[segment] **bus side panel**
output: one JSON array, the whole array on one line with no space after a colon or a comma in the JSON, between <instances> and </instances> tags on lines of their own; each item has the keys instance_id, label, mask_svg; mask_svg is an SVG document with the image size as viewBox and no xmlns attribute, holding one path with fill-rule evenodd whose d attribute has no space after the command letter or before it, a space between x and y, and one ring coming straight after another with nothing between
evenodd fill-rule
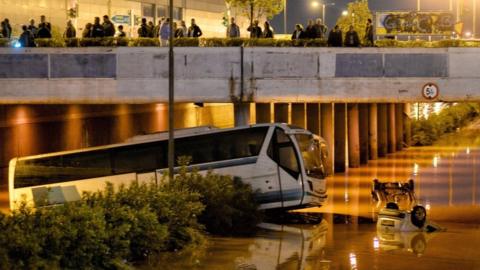
<instances>
[{"instance_id":1,"label":"bus side panel","mask_svg":"<svg viewBox=\"0 0 480 270\"><path fill-rule=\"evenodd\" d=\"M16 165L18 159L17 158L13 158L15 159L10 160L9 164L8 181L9 202L10 209L12 210L14 205L13 203L14 201L14 194L15 196L14 187L14 181Z\"/></svg>"},{"instance_id":2,"label":"bus side panel","mask_svg":"<svg viewBox=\"0 0 480 270\"><path fill-rule=\"evenodd\" d=\"M50 203L55 204L79 200L84 192L95 192L104 190L108 182L112 183L117 188L123 184L127 186L136 180L136 173L128 174L97 178L92 179L67 182L55 184L38 186L14 189L10 197L10 205L12 210L18 207L18 203L24 198L29 206L35 206L35 201L39 200L43 200L47 198Z\"/></svg>"}]
</instances>

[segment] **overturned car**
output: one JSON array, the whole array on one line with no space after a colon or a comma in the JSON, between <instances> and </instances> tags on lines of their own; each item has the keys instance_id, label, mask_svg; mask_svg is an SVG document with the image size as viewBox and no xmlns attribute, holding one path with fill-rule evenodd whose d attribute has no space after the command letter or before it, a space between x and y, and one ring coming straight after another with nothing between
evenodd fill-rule
<instances>
[{"instance_id":1,"label":"overturned car","mask_svg":"<svg viewBox=\"0 0 480 270\"><path fill-rule=\"evenodd\" d=\"M410 180L407 182L381 182L377 179L373 180L372 193L372 198L376 205L377 210L378 208L377 230L391 232L406 232L423 231L432 232L440 229L439 227L427 221L427 212L425 208L419 204L415 196L414 188L414 181Z\"/></svg>"}]
</instances>

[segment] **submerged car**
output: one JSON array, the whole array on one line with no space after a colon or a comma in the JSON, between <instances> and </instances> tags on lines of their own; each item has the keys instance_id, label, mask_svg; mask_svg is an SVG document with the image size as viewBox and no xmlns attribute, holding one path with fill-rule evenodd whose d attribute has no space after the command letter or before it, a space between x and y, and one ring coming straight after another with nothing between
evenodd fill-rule
<instances>
[{"instance_id":1,"label":"submerged car","mask_svg":"<svg viewBox=\"0 0 480 270\"><path fill-rule=\"evenodd\" d=\"M377 179L373 180L372 197L378 209L377 230L391 232L399 231L404 232L425 231L429 232L438 230L440 227L427 222L427 212L425 208L419 204L415 196L414 187L414 181L410 180L407 182L381 182Z\"/></svg>"}]
</instances>

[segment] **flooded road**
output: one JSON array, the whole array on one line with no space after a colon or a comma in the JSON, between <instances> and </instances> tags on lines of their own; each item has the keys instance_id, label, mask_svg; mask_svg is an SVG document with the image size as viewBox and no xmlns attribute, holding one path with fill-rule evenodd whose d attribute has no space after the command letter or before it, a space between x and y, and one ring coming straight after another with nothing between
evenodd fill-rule
<instances>
[{"instance_id":1,"label":"flooded road","mask_svg":"<svg viewBox=\"0 0 480 270\"><path fill-rule=\"evenodd\" d=\"M368 166L356 169L350 169L344 174L338 174L328 180L329 198L324 207L308 210L324 213L324 219L320 225L283 225L263 224L262 229L255 238L211 238L206 249L198 252L197 256L188 255L163 261L160 265L144 268L149 269L255 269L263 270L274 269L296 270L305 269L414 269L480 269L480 130L478 126L446 137L432 147L414 147L380 160L370 162ZM376 178L385 181L404 181L414 178L417 198L427 208L429 220L436 222L446 230L445 232L429 233L394 233L378 234L372 219L376 207L371 198L372 180Z\"/></svg>"}]
</instances>

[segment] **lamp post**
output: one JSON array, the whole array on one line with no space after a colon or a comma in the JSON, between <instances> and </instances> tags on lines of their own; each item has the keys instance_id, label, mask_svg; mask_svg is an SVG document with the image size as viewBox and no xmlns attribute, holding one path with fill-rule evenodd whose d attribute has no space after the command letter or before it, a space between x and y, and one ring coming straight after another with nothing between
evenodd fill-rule
<instances>
[{"instance_id":1,"label":"lamp post","mask_svg":"<svg viewBox=\"0 0 480 270\"><path fill-rule=\"evenodd\" d=\"M284 9L284 33L287 34L287 29L288 31L287 26L287 0L285 0L283 1Z\"/></svg>"},{"instance_id":2,"label":"lamp post","mask_svg":"<svg viewBox=\"0 0 480 270\"><path fill-rule=\"evenodd\" d=\"M325 25L326 15L326 6L333 6L336 4L334 3L324 3L320 4L319 2L315 1L311 2L311 8L318 8L321 4L322 8L322 20Z\"/></svg>"},{"instance_id":3,"label":"lamp post","mask_svg":"<svg viewBox=\"0 0 480 270\"><path fill-rule=\"evenodd\" d=\"M169 12L170 22L169 29L170 27L169 44L169 76L168 107L168 126L169 130L168 135L168 163L169 181L173 180L174 176L174 121L174 58L173 43L174 39L173 16L173 0L169 0Z\"/></svg>"},{"instance_id":4,"label":"lamp post","mask_svg":"<svg viewBox=\"0 0 480 270\"><path fill-rule=\"evenodd\" d=\"M475 40L476 35L476 31L477 15L476 17L477 13L477 9L476 11L477 7L476 4L477 4L476 2L478 1L474 0L473 1L473 7L472 5L473 13L473 23L472 32L472 36Z\"/></svg>"}]
</instances>

